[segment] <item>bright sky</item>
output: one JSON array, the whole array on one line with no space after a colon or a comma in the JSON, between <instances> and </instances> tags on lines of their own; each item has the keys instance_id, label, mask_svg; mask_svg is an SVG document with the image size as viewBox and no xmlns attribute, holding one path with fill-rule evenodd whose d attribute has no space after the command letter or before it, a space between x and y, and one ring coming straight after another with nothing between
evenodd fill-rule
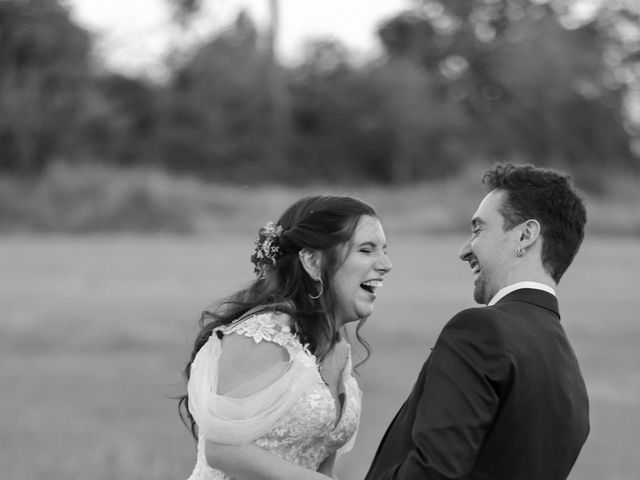
<instances>
[{"instance_id":1,"label":"bright sky","mask_svg":"<svg viewBox=\"0 0 640 480\"><path fill-rule=\"evenodd\" d=\"M177 31L171 22L170 0L66 0L76 21L99 35L98 50L110 66L133 73L157 71L160 60L167 49L171 37L176 35ZM278 52L284 62L295 62L299 57L301 44L310 39L329 36L336 38L357 54L365 56L376 52L379 47L375 34L377 23L411 6L411 0L280 0L280 35ZM260 27L268 17L268 0L205 0L205 8L200 20L190 32L192 38L202 38L212 31L228 25L242 6L246 8Z\"/></svg>"}]
</instances>

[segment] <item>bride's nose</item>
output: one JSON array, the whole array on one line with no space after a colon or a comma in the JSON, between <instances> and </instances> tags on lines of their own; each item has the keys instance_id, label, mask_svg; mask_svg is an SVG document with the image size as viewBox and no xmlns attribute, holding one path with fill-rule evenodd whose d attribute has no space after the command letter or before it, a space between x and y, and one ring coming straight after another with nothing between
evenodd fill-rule
<instances>
[{"instance_id":1,"label":"bride's nose","mask_svg":"<svg viewBox=\"0 0 640 480\"><path fill-rule=\"evenodd\" d=\"M386 254L383 254L377 261L375 267L374 265L375 270L384 274L388 273L392 270L393 266L391 262Z\"/></svg>"}]
</instances>

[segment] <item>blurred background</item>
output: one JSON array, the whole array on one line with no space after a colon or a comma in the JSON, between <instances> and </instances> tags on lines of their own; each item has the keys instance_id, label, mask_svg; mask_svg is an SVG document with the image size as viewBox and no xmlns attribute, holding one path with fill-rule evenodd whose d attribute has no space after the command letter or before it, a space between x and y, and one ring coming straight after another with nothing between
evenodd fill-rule
<instances>
[{"instance_id":1,"label":"blurred background","mask_svg":"<svg viewBox=\"0 0 640 480\"><path fill-rule=\"evenodd\" d=\"M189 355L200 312L252 278L250 259L256 230L302 195L324 193L354 194L376 206L386 230L394 267L364 334L373 347L373 357L359 369L365 399L360 437L354 452L342 458L338 470L341 480L362 479L385 428L408 393L441 327L456 311L471 304L471 276L455 254L466 237L469 218L482 197L481 172L496 161L531 163L568 170L585 198L589 215L586 241L559 288L563 321L581 362L592 401L592 433L570 479L575 480L632 480L640 469L636 446L640 440L639 312L640 230L640 3L636 0L389 0L381 1L207 0L0 0L0 384L0 464L8 479L186 479L195 461L194 443L178 419L175 399L184 389L181 371Z\"/></svg>"}]
</instances>

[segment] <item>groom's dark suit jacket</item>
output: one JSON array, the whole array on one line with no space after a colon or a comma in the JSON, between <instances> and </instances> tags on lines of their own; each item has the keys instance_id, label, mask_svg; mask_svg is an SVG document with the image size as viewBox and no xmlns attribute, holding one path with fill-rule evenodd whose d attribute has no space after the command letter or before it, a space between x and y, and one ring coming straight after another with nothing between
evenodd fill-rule
<instances>
[{"instance_id":1,"label":"groom's dark suit jacket","mask_svg":"<svg viewBox=\"0 0 640 480\"><path fill-rule=\"evenodd\" d=\"M394 479L413 480L459 479L474 480L549 480L566 479L589 433L588 398L582 375L573 350L560 323L557 300L552 294L532 289L521 289L507 295L494 306L467 309L454 316L443 329L420 373L412 392L393 420L382 440L366 478L370 480Z\"/></svg>"}]
</instances>

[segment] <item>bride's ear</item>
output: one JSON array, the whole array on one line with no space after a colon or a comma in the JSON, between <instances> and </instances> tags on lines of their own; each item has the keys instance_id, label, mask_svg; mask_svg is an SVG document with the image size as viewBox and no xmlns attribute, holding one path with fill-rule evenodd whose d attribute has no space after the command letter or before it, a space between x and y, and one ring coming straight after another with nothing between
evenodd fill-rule
<instances>
[{"instance_id":1,"label":"bride's ear","mask_svg":"<svg viewBox=\"0 0 640 480\"><path fill-rule=\"evenodd\" d=\"M321 253L317 250L305 248L300 250L298 254L300 262L307 273L314 281L319 281L321 278Z\"/></svg>"}]
</instances>

